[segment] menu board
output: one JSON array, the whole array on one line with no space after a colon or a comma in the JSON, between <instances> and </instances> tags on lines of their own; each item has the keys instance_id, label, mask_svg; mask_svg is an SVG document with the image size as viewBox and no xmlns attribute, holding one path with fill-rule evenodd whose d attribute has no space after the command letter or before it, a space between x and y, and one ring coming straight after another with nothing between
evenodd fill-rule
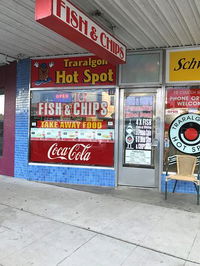
<instances>
[{"instance_id":1,"label":"menu board","mask_svg":"<svg viewBox=\"0 0 200 266\"><path fill-rule=\"evenodd\" d=\"M143 96L133 96L131 95L126 98L125 103L125 117L124 134L125 132L124 141L124 145L125 149L124 156L124 163L127 164L151 165L151 149L152 137L153 115L153 95Z\"/></svg>"}]
</instances>

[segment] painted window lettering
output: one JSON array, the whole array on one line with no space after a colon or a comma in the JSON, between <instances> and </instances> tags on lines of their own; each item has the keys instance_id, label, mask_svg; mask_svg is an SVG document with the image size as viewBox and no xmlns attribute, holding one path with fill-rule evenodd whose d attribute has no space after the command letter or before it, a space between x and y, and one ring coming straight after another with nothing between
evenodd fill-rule
<instances>
[{"instance_id":1,"label":"painted window lettering","mask_svg":"<svg viewBox=\"0 0 200 266\"><path fill-rule=\"evenodd\" d=\"M37 106L37 115L40 116L61 116L65 117L70 116L94 116L98 115L103 117L107 115L107 113L108 103L103 101L101 102L76 102L69 104L62 103L56 102L45 102L47 103L42 102L38 103Z\"/></svg>"},{"instance_id":2,"label":"painted window lettering","mask_svg":"<svg viewBox=\"0 0 200 266\"><path fill-rule=\"evenodd\" d=\"M31 91L30 132L30 161L40 163L48 163L65 164L101 166L112 167L114 163L114 148L115 106L115 90L106 88L99 89L73 89L39 90L35 90Z\"/></svg>"}]
</instances>

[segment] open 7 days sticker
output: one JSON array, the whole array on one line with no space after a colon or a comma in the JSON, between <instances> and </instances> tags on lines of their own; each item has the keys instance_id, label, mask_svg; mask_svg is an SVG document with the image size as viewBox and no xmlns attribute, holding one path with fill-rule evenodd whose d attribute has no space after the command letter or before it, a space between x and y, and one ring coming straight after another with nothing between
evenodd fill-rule
<instances>
[{"instance_id":1,"label":"open 7 days sticker","mask_svg":"<svg viewBox=\"0 0 200 266\"><path fill-rule=\"evenodd\" d=\"M172 122L172 123L169 130L169 137L171 142L175 148L183 153L188 154L195 154L200 153L200 115L196 114L184 114L179 116Z\"/></svg>"}]
</instances>

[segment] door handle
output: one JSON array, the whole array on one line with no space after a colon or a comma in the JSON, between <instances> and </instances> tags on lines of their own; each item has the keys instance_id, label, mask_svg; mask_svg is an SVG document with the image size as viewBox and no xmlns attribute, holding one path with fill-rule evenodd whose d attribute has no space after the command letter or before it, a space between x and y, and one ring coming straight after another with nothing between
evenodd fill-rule
<instances>
[{"instance_id":1,"label":"door handle","mask_svg":"<svg viewBox=\"0 0 200 266\"><path fill-rule=\"evenodd\" d=\"M157 148L159 145L159 141L156 139L154 139L151 144L151 145L153 148Z\"/></svg>"}]
</instances>

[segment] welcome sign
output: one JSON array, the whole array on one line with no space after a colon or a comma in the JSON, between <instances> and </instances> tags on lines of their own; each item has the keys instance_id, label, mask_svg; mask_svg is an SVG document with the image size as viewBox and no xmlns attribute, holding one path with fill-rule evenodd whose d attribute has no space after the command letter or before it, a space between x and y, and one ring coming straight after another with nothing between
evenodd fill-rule
<instances>
[{"instance_id":1,"label":"welcome sign","mask_svg":"<svg viewBox=\"0 0 200 266\"><path fill-rule=\"evenodd\" d=\"M80 46L86 49L104 59L108 59L110 63L115 64L121 64L125 63L126 59L126 47L113 36L107 32L92 20L85 14L79 9L74 6L70 1L66 0L36 0L35 15L36 21Z\"/></svg>"}]
</instances>

